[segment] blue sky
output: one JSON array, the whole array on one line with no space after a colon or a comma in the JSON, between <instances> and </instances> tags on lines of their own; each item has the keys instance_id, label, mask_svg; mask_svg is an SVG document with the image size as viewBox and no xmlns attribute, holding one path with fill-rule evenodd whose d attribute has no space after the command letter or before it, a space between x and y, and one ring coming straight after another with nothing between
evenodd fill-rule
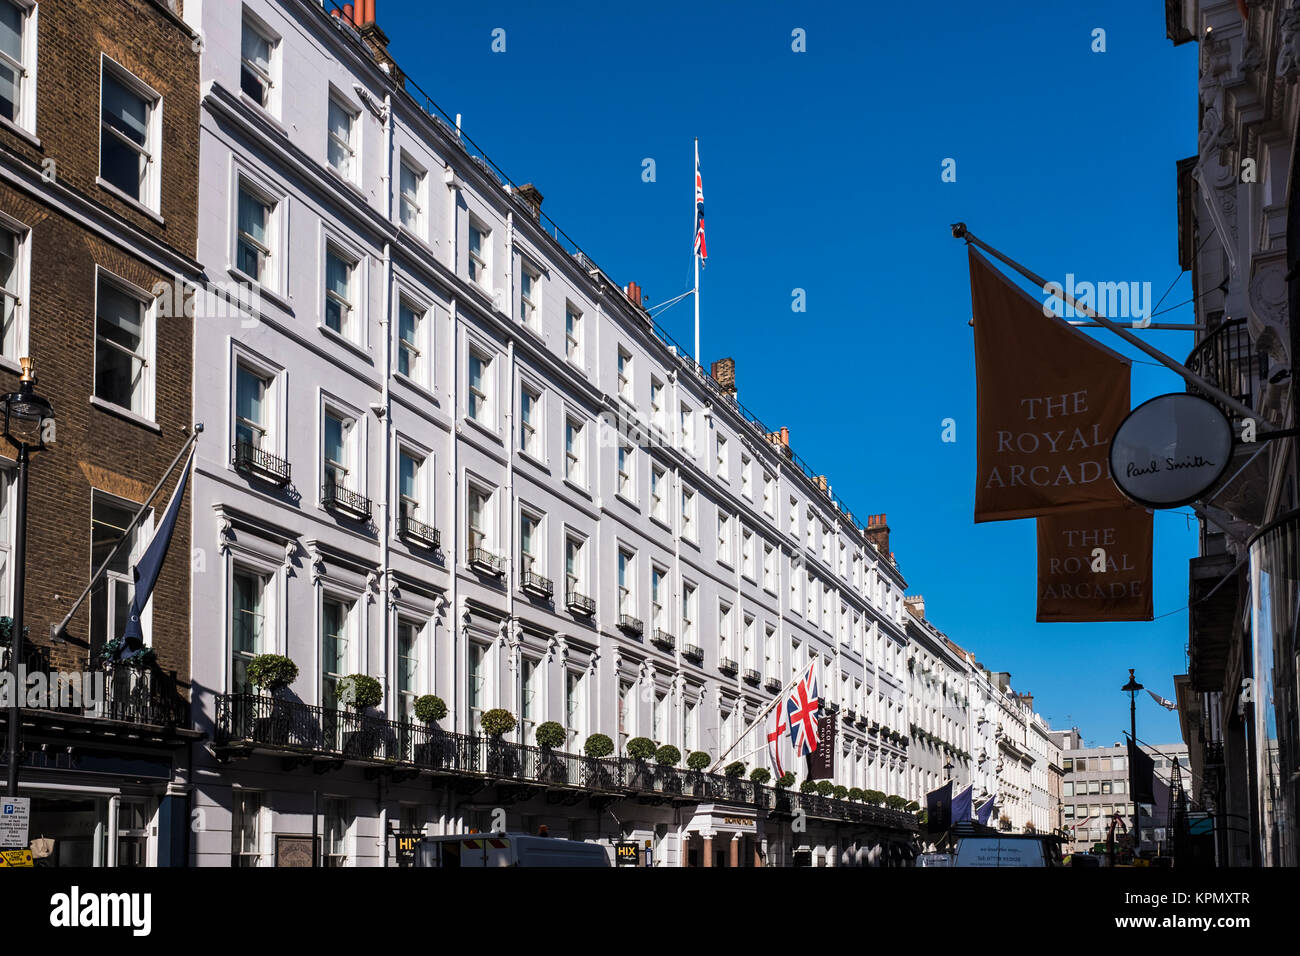
<instances>
[{"instance_id":1,"label":"blue sky","mask_svg":"<svg viewBox=\"0 0 1300 956\"><path fill-rule=\"evenodd\" d=\"M378 17L399 63L517 183L533 181L545 196L544 209L618 282L637 281L656 304L691 288L692 137L700 137L710 256L701 284L703 360L734 356L741 400L770 426L789 425L794 446L859 516L885 511L909 593L924 593L929 618L993 670L1006 670L1056 727L1079 725L1086 740L1111 744L1128 725L1127 667L1155 692L1173 698L1172 675L1185 671L1187 564L1196 542L1183 513L1156 513L1155 609L1156 622L1035 625L1035 522L973 523L975 399L966 247L949 236L955 220L1049 279L1150 282L1158 299L1178 274L1175 163L1196 150L1196 44L1174 48L1166 38L1162 4L1112 0L1076 5L1038 2L899 4L492 2L440 5L432 17L426 0L378 0ZM1139 702L1139 736L1156 744L1179 739L1177 720L1144 696ZM1134 363L1133 402L1183 386L1168 370ZM670 334L690 347L693 315L688 299L663 316ZM1148 340L1181 361L1192 347L1190 332L1148 332ZM1184 275L1161 308L1190 299L1190 275ZM957 443L941 443L941 421L957 420ZM940 182L941 162L957 160L957 183ZM807 313L790 311L795 288L806 289ZM1097 332L1110 347L1146 359L1109 333ZM1091 52L1093 29L1105 29L1106 53ZM1156 321L1193 321L1189 304ZM806 31L807 53L790 49L795 28ZM642 182L644 158L656 160L656 182ZM490 50L495 28L505 29L506 52Z\"/></svg>"}]
</instances>

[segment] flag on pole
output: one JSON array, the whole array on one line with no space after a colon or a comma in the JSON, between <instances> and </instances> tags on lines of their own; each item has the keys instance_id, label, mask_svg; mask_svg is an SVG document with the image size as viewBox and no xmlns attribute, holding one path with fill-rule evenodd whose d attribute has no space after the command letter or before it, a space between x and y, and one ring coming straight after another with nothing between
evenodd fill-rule
<instances>
[{"instance_id":1,"label":"flag on pole","mask_svg":"<svg viewBox=\"0 0 1300 956\"><path fill-rule=\"evenodd\" d=\"M1128 740L1128 753L1132 786L1131 798L1135 804L1155 802L1154 790L1155 770L1153 761L1130 736Z\"/></svg>"},{"instance_id":2,"label":"flag on pole","mask_svg":"<svg viewBox=\"0 0 1300 956\"><path fill-rule=\"evenodd\" d=\"M696 206L694 252L700 259L702 263L707 261L707 250L705 236L705 227L702 182L698 150L698 141L695 143L695 202Z\"/></svg>"},{"instance_id":3,"label":"flag on pole","mask_svg":"<svg viewBox=\"0 0 1300 956\"><path fill-rule=\"evenodd\" d=\"M953 823L960 822L966 822L972 819L973 801L973 785L969 785L954 797L952 801L951 819Z\"/></svg>"},{"instance_id":4,"label":"flag on pole","mask_svg":"<svg viewBox=\"0 0 1300 956\"><path fill-rule=\"evenodd\" d=\"M979 806L976 815L977 821L982 825L988 825L995 809L995 804L996 794L990 796L986 801Z\"/></svg>"},{"instance_id":5,"label":"flag on pole","mask_svg":"<svg viewBox=\"0 0 1300 956\"><path fill-rule=\"evenodd\" d=\"M787 726L784 720L785 714L783 706L775 706L772 710L767 729L768 753L770 768L774 778L779 778L785 773L782 758L783 742L786 737Z\"/></svg>"},{"instance_id":6,"label":"flag on pole","mask_svg":"<svg viewBox=\"0 0 1300 956\"><path fill-rule=\"evenodd\" d=\"M810 662L804 676L796 685L785 705L787 716L789 735L796 756L806 756L818 747L818 731L817 714L820 706L818 686L815 673L816 661Z\"/></svg>"},{"instance_id":7,"label":"flag on pole","mask_svg":"<svg viewBox=\"0 0 1300 956\"><path fill-rule=\"evenodd\" d=\"M150 599L170 544L184 495L194 455L192 449L179 478L171 499L147 549L132 570L134 584L133 595L122 637L122 648L119 652L119 660L129 659L139 653L143 646L143 634L140 618Z\"/></svg>"},{"instance_id":8,"label":"flag on pole","mask_svg":"<svg viewBox=\"0 0 1300 956\"><path fill-rule=\"evenodd\" d=\"M1148 692L1155 702L1167 710L1172 711L1177 711L1177 705L1173 702L1168 700L1148 689Z\"/></svg>"},{"instance_id":9,"label":"flag on pole","mask_svg":"<svg viewBox=\"0 0 1300 956\"><path fill-rule=\"evenodd\" d=\"M952 790L952 781L948 781L940 787L927 793L927 817L926 828L931 833L942 833L950 830L954 817L953 813L954 805Z\"/></svg>"}]
</instances>

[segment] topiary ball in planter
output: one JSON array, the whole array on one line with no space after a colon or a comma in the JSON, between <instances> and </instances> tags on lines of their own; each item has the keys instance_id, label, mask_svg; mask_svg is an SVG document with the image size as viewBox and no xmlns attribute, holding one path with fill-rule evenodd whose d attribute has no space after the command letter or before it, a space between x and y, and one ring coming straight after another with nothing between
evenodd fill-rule
<instances>
[{"instance_id":1,"label":"topiary ball in planter","mask_svg":"<svg viewBox=\"0 0 1300 956\"><path fill-rule=\"evenodd\" d=\"M424 695L417 698L414 708L414 712L417 719L426 724L431 724L446 717L448 711L445 702L439 697L435 695Z\"/></svg>"},{"instance_id":2,"label":"topiary ball in planter","mask_svg":"<svg viewBox=\"0 0 1300 956\"><path fill-rule=\"evenodd\" d=\"M908 801L903 808L908 812L914 813L917 812L921 809L919 803L916 801Z\"/></svg>"},{"instance_id":3,"label":"topiary ball in planter","mask_svg":"<svg viewBox=\"0 0 1300 956\"><path fill-rule=\"evenodd\" d=\"M589 735L584 745L584 752L588 757L597 758L607 757L614 753L614 744L609 736L599 733Z\"/></svg>"},{"instance_id":4,"label":"topiary ball in planter","mask_svg":"<svg viewBox=\"0 0 1300 956\"><path fill-rule=\"evenodd\" d=\"M848 788L843 785L837 785L833 788L832 795L837 799L845 799L848 794Z\"/></svg>"},{"instance_id":5,"label":"topiary ball in planter","mask_svg":"<svg viewBox=\"0 0 1300 956\"><path fill-rule=\"evenodd\" d=\"M687 764L688 768L694 771L702 771L710 765L711 759L707 753L702 751L693 751L687 758Z\"/></svg>"},{"instance_id":6,"label":"topiary ball in planter","mask_svg":"<svg viewBox=\"0 0 1300 956\"><path fill-rule=\"evenodd\" d=\"M352 674L339 680L338 687L338 700L359 712L371 707L376 707L383 702L383 688L378 680L370 676L361 674Z\"/></svg>"},{"instance_id":7,"label":"topiary ball in planter","mask_svg":"<svg viewBox=\"0 0 1300 956\"><path fill-rule=\"evenodd\" d=\"M272 692L288 687L297 679L299 672L297 665L288 657L275 654L261 654L256 656L248 663L247 674L249 681L253 686Z\"/></svg>"},{"instance_id":8,"label":"topiary ball in planter","mask_svg":"<svg viewBox=\"0 0 1300 956\"><path fill-rule=\"evenodd\" d=\"M767 769L759 767L753 770L750 774L750 778L754 783L762 785L768 784L771 779L771 773Z\"/></svg>"},{"instance_id":9,"label":"topiary ball in planter","mask_svg":"<svg viewBox=\"0 0 1300 956\"><path fill-rule=\"evenodd\" d=\"M648 738L644 737L636 737L630 739L626 745L626 749L629 756L638 759L648 759L654 756L656 749L654 742Z\"/></svg>"},{"instance_id":10,"label":"topiary ball in planter","mask_svg":"<svg viewBox=\"0 0 1300 956\"><path fill-rule=\"evenodd\" d=\"M775 782L776 787L783 789L787 789L794 785L796 777L793 772L787 771L782 774Z\"/></svg>"},{"instance_id":11,"label":"topiary ball in planter","mask_svg":"<svg viewBox=\"0 0 1300 956\"><path fill-rule=\"evenodd\" d=\"M484 732L490 736L499 737L511 732L517 724L516 718L509 712L501 708L493 708L483 713L480 718L480 725Z\"/></svg>"},{"instance_id":12,"label":"topiary ball in planter","mask_svg":"<svg viewBox=\"0 0 1300 956\"><path fill-rule=\"evenodd\" d=\"M655 753L654 758L658 765L666 767L675 767L682 759L680 750L671 744L667 744L658 748Z\"/></svg>"},{"instance_id":13,"label":"topiary ball in planter","mask_svg":"<svg viewBox=\"0 0 1300 956\"><path fill-rule=\"evenodd\" d=\"M726 765L723 772L728 778L738 778L743 775L745 768L745 764L740 761L734 761Z\"/></svg>"},{"instance_id":14,"label":"topiary ball in planter","mask_svg":"<svg viewBox=\"0 0 1300 956\"><path fill-rule=\"evenodd\" d=\"M537 727L535 734L537 744L544 749L553 749L564 745L567 735L562 725L554 721L546 721Z\"/></svg>"},{"instance_id":15,"label":"topiary ball in planter","mask_svg":"<svg viewBox=\"0 0 1300 956\"><path fill-rule=\"evenodd\" d=\"M864 792L863 788L853 787L849 789L847 796L848 800L855 802L861 802L864 797Z\"/></svg>"},{"instance_id":16,"label":"topiary ball in planter","mask_svg":"<svg viewBox=\"0 0 1300 956\"><path fill-rule=\"evenodd\" d=\"M817 792L817 781L805 780L800 786L800 792L806 794L813 794Z\"/></svg>"},{"instance_id":17,"label":"topiary ball in planter","mask_svg":"<svg viewBox=\"0 0 1300 956\"><path fill-rule=\"evenodd\" d=\"M817 792L820 796L827 797L831 796L835 787L832 782L828 780L822 780L817 783Z\"/></svg>"}]
</instances>

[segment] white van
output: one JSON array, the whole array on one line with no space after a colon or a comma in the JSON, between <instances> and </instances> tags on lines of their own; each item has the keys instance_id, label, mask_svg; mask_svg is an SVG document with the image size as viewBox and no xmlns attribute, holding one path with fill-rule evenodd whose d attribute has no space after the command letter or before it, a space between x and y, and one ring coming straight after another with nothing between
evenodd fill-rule
<instances>
[{"instance_id":1,"label":"white van","mask_svg":"<svg viewBox=\"0 0 1300 956\"><path fill-rule=\"evenodd\" d=\"M477 833L443 836L424 836L416 850L416 865L423 867L611 867L609 848L599 844L518 833Z\"/></svg>"},{"instance_id":2,"label":"white van","mask_svg":"<svg viewBox=\"0 0 1300 956\"><path fill-rule=\"evenodd\" d=\"M1014 835L989 835L967 836L959 839L954 865L960 867L1045 867L1061 865L1055 846L1041 836L1018 834Z\"/></svg>"}]
</instances>

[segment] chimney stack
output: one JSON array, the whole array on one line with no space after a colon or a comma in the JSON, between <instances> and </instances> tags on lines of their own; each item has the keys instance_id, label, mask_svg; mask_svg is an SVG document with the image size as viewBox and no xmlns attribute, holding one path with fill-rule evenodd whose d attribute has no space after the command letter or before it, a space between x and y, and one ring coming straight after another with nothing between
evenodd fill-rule
<instances>
[{"instance_id":1,"label":"chimney stack","mask_svg":"<svg viewBox=\"0 0 1300 956\"><path fill-rule=\"evenodd\" d=\"M625 291L630 302L637 307L642 307L642 291L640 286L636 282L629 281L628 285Z\"/></svg>"},{"instance_id":2,"label":"chimney stack","mask_svg":"<svg viewBox=\"0 0 1300 956\"><path fill-rule=\"evenodd\" d=\"M723 358L712 363L710 375L720 387L724 393L732 397L736 396L735 363L734 358Z\"/></svg>"},{"instance_id":3,"label":"chimney stack","mask_svg":"<svg viewBox=\"0 0 1300 956\"><path fill-rule=\"evenodd\" d=\"M544 197L532 183L527 183L517 188L516 195L525 202L530 209L535 220L540 220L540 210Z\"/></svg>"},{"instance_id":4,"label":"chimney stack","mask_svg":"<svg viewBox=\"0 0 1300 956\"><path fill-rule=\"evenodd\" d=\"M923 595L904 596L904 605L912 611L920 620L925 620L925 603Z\"/></svg>"},{"instance_id":5,"label":"chimney stack","mask_svg":"<svg viewBox=\"0 0 1300 956\"><path fill-rule=\"evenodd\" d=\"M767 434L766 437L770 444L785 454L786 458L791 458L791 453L789 445L789 432L788 428L783 426L779 430Z\"/></svg>"},{"instance_id":6,"label":"chimney stack","mask_svg":"<svg viewBox=\"0 0 1300 956\"><path fill-rule=\"evenodd\" d=\"M881 555L889 556L892 561L892 553L890 549L890 531L887 521L886 514L869 515L865 532L865 536Z\"/></svg>"}]
</instances>

